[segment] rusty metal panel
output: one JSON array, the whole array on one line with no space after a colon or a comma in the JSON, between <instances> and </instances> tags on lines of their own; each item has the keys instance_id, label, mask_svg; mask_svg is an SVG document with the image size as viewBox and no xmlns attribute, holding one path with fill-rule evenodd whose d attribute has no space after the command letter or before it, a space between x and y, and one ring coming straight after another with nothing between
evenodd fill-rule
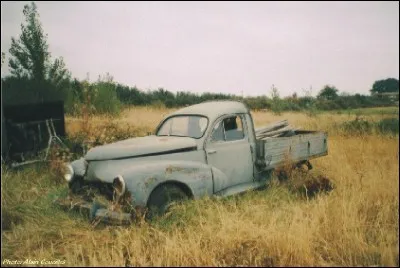
<instances>
[{"instance_id":1,"label":"rusty metal panel","mask_svg":"<svg viewBox=\"0 0 400 268\"><path fill-rule=\"evenodd\" d=\"M147 157L139 159L112 160L106 161L90 161L88 167L87 174L84 180L91 181L99 181L107 183L112 183L114 178L119 175L123 177L125 181L127 189L132 195L132 199L135 205L145 206L150 195L154 188L163 183L167 182L178 183L187 186L190 190L195 198L203 196L209 196L213 194L213 178L210 165L205 164L203 151L195 151L193 152ZM187 159L185 160L174 160L174 158ZM74 163L75 167L82 164ZM84 161L83 159L78 161Z\"/></svg>"},{"instance_id":2,"label":"rusty metal panel","mask_svg":"<svg viewBox=\"0 0 400 268\"><path fill-rule=\"evenodd\" d=\"M126 181L127 188L131 191L133 200L137 206L138 205L145 206L152 191L159 185L167 182L180 184L188 188L195 199L205 196L211 196L213 193L213 183L211 169L208 165L202 163L189 161L174 161L168 160L166 161L155 161L151 162L125 170L122 174Z\"/></svg>"}]
</instances>

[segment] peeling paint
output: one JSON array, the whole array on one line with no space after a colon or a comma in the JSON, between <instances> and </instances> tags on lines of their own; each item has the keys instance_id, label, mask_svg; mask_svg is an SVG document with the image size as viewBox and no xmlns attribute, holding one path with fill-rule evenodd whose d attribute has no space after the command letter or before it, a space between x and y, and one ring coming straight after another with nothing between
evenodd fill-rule
<instances>
[{"instance_id":1,"label":"peeling paint","mask_svg":"<svg viewBox=\"0 0 400 268\"><path fill-rule=\"evenodd\" d=\"M170 166L167 167L165 171L167 174L171 174L173 172L178 172L184 170L184 168L170 165Z\"/></svg>"},{"instance_id":2,"label":"peeling paint","mask_svg":"<svg viewBox=\"0 0 400 268\"><path fill-rule=\"evenodd\" d=\"M150 177L146 179L145 179L144 183L145 187L148 187L152 184L157 180L153 175L152 177Z\"/></svg>"},{"instance_id":3,"label":"peeling paint","mask_svg":"<svg viewBox=\"0 0 400 268\"><path fill-rule=\"evenodd\" d=\"M166 173L168 174L172 174L174 172L180 172L188 174L198 173L200 171L199 168L185 168L171 165L166 168Z\"/></svg>"}]
</instances>

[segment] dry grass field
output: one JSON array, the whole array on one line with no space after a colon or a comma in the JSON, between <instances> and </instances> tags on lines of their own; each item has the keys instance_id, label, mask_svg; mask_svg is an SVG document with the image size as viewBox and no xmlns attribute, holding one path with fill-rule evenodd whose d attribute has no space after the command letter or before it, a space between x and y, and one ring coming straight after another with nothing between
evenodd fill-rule
<instances>
[{"instance_id":1,"label":"dry grass field","mask_svg":"<svg viewBox=\"0 0 400 268\"><path fill-rule=\"evenodd\" d=\"M252 112L256 127L287 118L290 124L303 129L327 131L329 136L328 145L329 155L311 161L315 168L307 173L293 172L285 182L274 177L270 180L266 189L228 198L215 200L211 198L188 202L175 208L172 214L152 223L143 222L127 227L93 226L84 218L71 212L67 213L52 205L52 200L66 189L66 184L57 179L52 169L45 167L31 167L17 172L2 167L1 189L2 215L2 266L12 266L11 261L31 261L30 266L43 266L45 262L55 261L54 266L288 266L399 266L399 135L389 136L374 132L368 134L350 135L340 127L341 123L356 119L357 114L322 113L311 117L301 113L284 113L278 116L265 112ZM95 117L87 121L77 118L66 117L66 130L69 135L75 135L85 128L96 135L111 121L129 129L141 136L154 129L160 120L172 110L134 107L124 111L119 118ZM319 176L327 177L334 186L332 191L311 197L302 194L302 184ZM372 122L393 116L393 113L364 113L362 117Z\"/></svg>"}]
</instances>

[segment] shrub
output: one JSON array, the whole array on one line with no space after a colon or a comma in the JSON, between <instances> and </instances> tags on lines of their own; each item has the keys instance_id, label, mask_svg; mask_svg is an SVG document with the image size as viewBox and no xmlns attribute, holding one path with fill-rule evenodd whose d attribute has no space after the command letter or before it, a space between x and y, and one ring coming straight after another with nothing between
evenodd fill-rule
<instances>
[{"instance_id":1,"label":"shrub","mask_svg":"<svg viewBox=\"0 0 400 268\"><path fill-rule=\"evenodd\" d=\"M358 117L356 119L351 121L345 122L342 125L344 131L349 134L361 135L366 134L371 134L372 132L373 127L373 123L370 122L362 118Z\"/></svg>"},{"instance_id":2,"label":"shrub","mask_svg":"<svg viewBox=\"0 0 400 268\"><path fill-rule=\"evenodd\" d=\"M276 100L272 100L271 109L272 113L276 115L281 115L281 113L282 113L284 109L284 105L283 101L279 99L274 99Z\"/></svg>"},{"instance_id":3,"label":"shrub","mask_svg":"<svg viewBox=\"0 0 400 268\"><path fill-rule=\"evenodd\" d=\"M108 114L115 115L119 114L121 106L121 104L117 96L117 95L114 84L110 82L99 82L94 85L95 95L95 97L93 101L93 104L96 109L96 112L102 114Z\"/></svg>"},{"instance_id":4,"label":"shrub","mask_svg":"<svg viewBox=\"0 0 400 268\"><path fill-rule=\"evenodd\" d=\"M364 119L357 116L357 119L347 122L346 122L341 125L343 129L346 134L357 135L363 135L367 134L376 133L383 135L395 135L399 133L399 118L389 118L383 119L378 122L374 123L375 122L370 122Z\"/></svg>"},{"instance_id":5,"label":"shrub","mask_svg":"<svg viewBox=\"0 0 400 268\"><path fill-rule=\"evenodd\" d=\"M376 123L376 127L378 131L382 134L391 134L396 135L394 134L399 134L399 119L397 118L385 118Z\"/></svg>"}]
</instances>

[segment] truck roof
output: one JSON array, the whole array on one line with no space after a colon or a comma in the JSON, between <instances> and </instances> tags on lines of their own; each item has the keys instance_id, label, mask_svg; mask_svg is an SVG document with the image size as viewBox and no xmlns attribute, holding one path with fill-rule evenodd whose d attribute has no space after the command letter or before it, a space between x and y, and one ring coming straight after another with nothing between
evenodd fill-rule
<instances>
[{"instance_id":1,"label":"truck roof","mask_svg":"<svg viewBox=\"0 0 400 268\"><path fill-rule=\"evenodd\" d=\"M209 101L187 107L177 110L170 115L185 114L193 114L202 115L206 116L212 121L220 116L225 114L236 113L248 113L249 111L245 104L241 102L235 101Z\"/></svg>"}]
</instances>

